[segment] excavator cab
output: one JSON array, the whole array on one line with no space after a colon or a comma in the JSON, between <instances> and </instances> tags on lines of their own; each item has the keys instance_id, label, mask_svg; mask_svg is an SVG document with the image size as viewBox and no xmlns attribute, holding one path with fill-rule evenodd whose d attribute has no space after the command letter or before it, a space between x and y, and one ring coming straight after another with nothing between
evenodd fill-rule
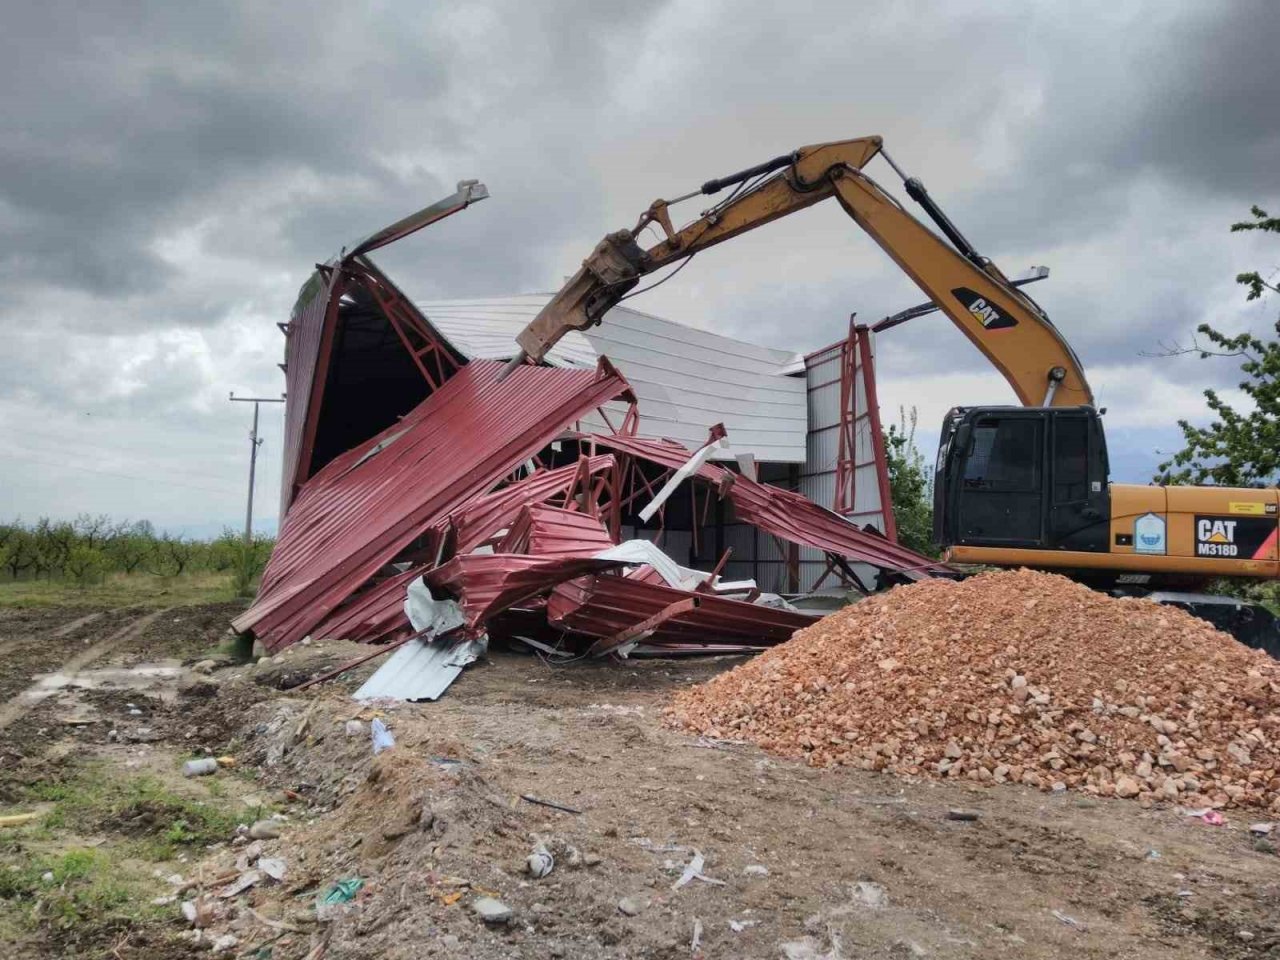
<instances>
[{"instance_id":1,"label":"excavator cab","mask_svg":"<svg viewBox=\"0 0 1280 960\"><path fill-rule=\"evenodd\" d=\"M1108 552L1110 510L1109 471L1105 439L1098 411L1090 406L1058 407L954 407L945 417L940 438L934 481L934 541L943 548L957 545L1003 548Z\"/></svg>"}]
</instances>

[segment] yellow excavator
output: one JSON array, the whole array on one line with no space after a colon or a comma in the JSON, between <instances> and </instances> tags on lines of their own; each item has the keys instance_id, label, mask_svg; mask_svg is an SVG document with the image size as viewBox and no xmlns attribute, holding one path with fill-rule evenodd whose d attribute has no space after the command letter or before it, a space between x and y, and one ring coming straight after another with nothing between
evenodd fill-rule
<instances>
[{"instance_id":1,"label":"yellow excavator","mask_svg":"<svg viewBox=\"0 0 1280 960\"><path fill-rule=\"evenodd\" d=\"M934 539L952 562L1055 569L1102 588L1141 592L1160 587L1195 587L1213 577L1280 578L1280 490L1111 484L1103 424L1080 362L1066 340L1035 301L970 244L917 179L906 175L885 151L879 136L807 146L731 175L711 180L678 199L654 201L632 229L607 234L568 282L516 338L521 351L511 364L539 360L567 331L586 329L634 291L643 277L747 231L833 197L1008 380L1022 406L955 407L944 419L935 470ZM865 165L879 154L943 236L916 219L865 172ZM669 210L674 203L730 189L729 195L679 230L673 228ZM1222 625L1266 617L1265 611L1236 603L1233 610L1194 610ZM654 225L665 237L647 250L639 244L640 233ZM1167 593L1159 597L1193 609L1195 595ZM1254 625L1264 633L1280 632L1273 620Z\"/></svg>"}]
</instances>

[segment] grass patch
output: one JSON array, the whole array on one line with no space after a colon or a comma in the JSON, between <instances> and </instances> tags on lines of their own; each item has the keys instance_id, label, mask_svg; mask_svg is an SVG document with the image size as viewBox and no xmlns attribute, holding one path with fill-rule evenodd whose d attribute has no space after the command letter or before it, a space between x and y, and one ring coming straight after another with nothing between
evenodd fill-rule
<instances>
[{"instance_id":1,"label":"grass patch","mask_svg":"<svg viewBox=\"0 0 1280 960\"><path fill-rule=\"evenodd\" d=\"M148 573L110 574L102 583L83 587L70 582L57 580L27 580L0 582L0 607L33 607L90 606L110 608L135 607L151 608L193 605L230 601L236 599L231 574L200 571L173 577L160 577Z\"/></svg>"},{"instance_id":2,"label":"grass patch","mask_svg":"<svg viewBox=\"0 0 1280 960\"><path fill-rule=\"evenodd\" d=\"M84 925L108 929L122 929L131 924L159 918L162 910L151 903L149 888L154 883L136 870L129 870L102 849L73 849L60 853L20 859L16 862L0 863L0 899L21 925L33 930L47 925L63 932Z\"/></svg>"},{"instance_id":3,"label":"grass patch","mask_svg":"<svg viewBox=\"0 0 1280 960\"><path fill-rule=\"evenodd\" d=\"M51 802L57 805L36 826L39 835L52 838L63 832L86 834L108 832L124 835L138 857L152 861L170 861L182 850L230 839L242 818L236 815L236 802L211 792L207 799L175 791L153 777L113 778L106 765L94 764L76 770L69 779L41 782L25 787L25 799L32 803Z\"/></svg>"},{"instance_id":4,"label":"grass patch","mask_svg":"<svg viewBox=\"0 0 1280 960\"><path fill-rule=\"evenodd\" d=\"M41 819L14 831L0 851L0 945L30 941L44 955L72 958L110 956L110 947L128 931L130 936L164 940L175 908L152 903L155 897L172 891L156 882L152 870L185 852L198 859L206 845L231 839L237 825L255 814L229 795L231 783L218 784L215 778L170 783L153 775L124 775L109 763L91 762L64 768L59 776L23 786L20 807L48 807ZM106 838L89 847L82 838ZM268 816L270 808L257 811L258 816ZM0 958L9 956L0 946Z\"/></svg>"}]
</instances>

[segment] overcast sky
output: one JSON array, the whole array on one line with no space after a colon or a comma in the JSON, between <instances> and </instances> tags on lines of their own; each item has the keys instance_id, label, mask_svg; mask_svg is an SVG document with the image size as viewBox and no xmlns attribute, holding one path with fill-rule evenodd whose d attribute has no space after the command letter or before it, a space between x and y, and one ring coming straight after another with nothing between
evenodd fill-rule
<instances>
[{"instance_id":1,"label":"overcast sky","mask_svg":"<svg viewBox=\"0 0 1280 960\"><path fill-rule=\"evenodd\" d=\"M1106 415L1116 478L1143 481L1178 438L1173 419L1201 415L1204 385L1231 386L1239 377L1229 361L1144 358L1163 341L1187 340L1198 322L1263 331L1277 305L1245 305L1235 273L1280 268L1280 248L1227 230L1254 203L1280 209L1280 14L1269 0L987 4L951 2L886 4L709 2L375 3L369 11L329 1L201 4L50 1L7 8L0 50L0 324L5 346L0 382L0 515L30 518L104 512L198 533L242 521L250 411L227 393L280 395L283 322L310 268L345 244L449 192L459 178L482 178L493 199L377 255L396 280L418 299L554 290L605 232L631 224L647 203L808 143L880 133L897 161L924 181L977 247L1011 273L1046 263L1053 277L1030 288L1079 352ZM851 310L870 321L919 301L918 291L834 205L822 205L702 255L677 279L632 306L774 346L808 351L841 336ZM1011 402L1012 392L944 318L917 320L879 338L880 388L887 418L902 404L920 408L922 445L931 448L940 416L952 403ZM273 523L279 478L281 409L265 413L258 513ZM892 174L877 160L870 173L889 186Z\"/></svg>"}]
</instances>

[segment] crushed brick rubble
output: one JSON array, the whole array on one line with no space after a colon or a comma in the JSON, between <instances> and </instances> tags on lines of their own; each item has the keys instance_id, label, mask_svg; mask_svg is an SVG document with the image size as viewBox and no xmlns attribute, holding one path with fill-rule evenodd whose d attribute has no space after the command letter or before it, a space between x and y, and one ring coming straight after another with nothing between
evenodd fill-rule
<instances>
[{"instance_id":1,"label":"crushed brick rubble","mask_svg":"<svg viewBox=\"0 0 1280 960\"><path fill-rule=\"evenodd\" d=\"M1267 808L1280 814L1280 663L1179 610L1138 599L1109 597L1054 574L1018 570L987 573L958 582L931 580L892 590L834 613L745 665L677 694L667 714L669 722L705 736L749 740L773 752L818 766L845 764L910 776L1021 783L1047 790L1071 789L1102 796L1134 797L1143 805L1172 800L1187 806Z\"/></svg>"}]
</instances>

